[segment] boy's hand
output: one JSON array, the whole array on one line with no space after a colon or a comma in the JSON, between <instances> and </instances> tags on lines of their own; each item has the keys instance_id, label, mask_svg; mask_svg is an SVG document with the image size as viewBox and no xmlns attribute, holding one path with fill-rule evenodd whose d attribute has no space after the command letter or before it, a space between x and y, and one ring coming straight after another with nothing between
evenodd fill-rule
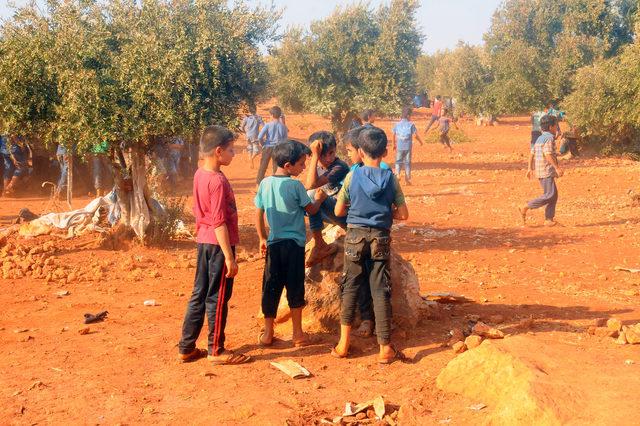
<instances>
[{"instance_id":1,"label":"boy's hand","mask_svg":"<svg viewBox=\"0 0 640 426\"><path fill-rule=\"evenodd\" d=\"M532 170L529 169L528 171L527 169L526 176L529 180L530 178L531 180L532 174Z\"/></svg>"},{"instance_id":2,"label":"boy's hand","mask_svg":"<svg viewBox=\"0 0 640 426\"><path fill-rule=\"evenodd\" d=\"M260 252L263 257L266 256L267 250L267 241L263 239L260 239Z\"/></svg>"},{"instance_id":3,"label":"boy's hand","mask_svg":"<svg viewBox=\"0 0 640 426\"><path fill-rule=\"evenodd\" d=\"M564 174L564 170L560 168L556 168L556 173L558 177L562 177Z\"/></svg>"},{"instance_id":4,"label":"boy's hand","mask_svg":"<svg viewBox=\"0 0 640 426\"><path fill-rule=\"evenodd\" d=\"M238 266L234 258L225 258L225 265L227 270L226 277L227 278L232 278L236 276L238 272Z\"/></svg>"},{"instance_id":5,"label":"boy's hand","mask_svg":"<svg viewBox=\"0 0 640 426\"><path fill-rule=\"evenodd\" d=\"M322 145L321 141L317 140L319 141L315 141L310 145L310 149L313 155L316 156L320 156L320 155L322 151Z\"/></svg>"}]
</instances>

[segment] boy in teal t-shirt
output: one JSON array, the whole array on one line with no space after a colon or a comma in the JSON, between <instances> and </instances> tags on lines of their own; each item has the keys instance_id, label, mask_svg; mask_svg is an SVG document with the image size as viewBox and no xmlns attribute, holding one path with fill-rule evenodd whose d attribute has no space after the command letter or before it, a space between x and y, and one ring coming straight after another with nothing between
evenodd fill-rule
<instances>
[{"instance_id":1,"label":"boy in teal t-shirt","mask_svg":"<svg viewBox=\"0 0 640 426\"><path fill-rule=\"evenodd\" d=\"M259 337L259 345L270 346L274 338L274 323L283 289L287 288L287 300L291 313L293 328L293 342L295 346L303 346L308 342L302 328L302 309L305 304L305 246L306 240L305 213L314 214L319 210L321 200L312 201L301 182L291 178L299 175L305 169L307 156L311 154L309 148L300 142L288 141L275 146L273 150L273 159L278 168L274 175L266 178L260 183L254 202L257 209L256 225L260 241L261 252L267 257L263 276L262 299L262 309L265 320L265 330ZM267 237L265 214L270 228Z\"/></svg>"}]
</instances>

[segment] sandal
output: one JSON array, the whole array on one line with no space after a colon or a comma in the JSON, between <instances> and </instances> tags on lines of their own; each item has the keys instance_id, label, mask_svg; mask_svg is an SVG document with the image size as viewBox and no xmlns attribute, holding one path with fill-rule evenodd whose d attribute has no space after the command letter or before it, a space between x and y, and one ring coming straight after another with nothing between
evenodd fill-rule
<instances>
[{"instance_id":1,"label":"sandal","mask_svg":"<svg viewBox=\"0 0 640 426\"><path fill-rule=\"evenodd\" d=\"M388 365L396 361L396 360L401 361L403 362L407 360L407 357L400 351L395 348L396 347L391 346L394 352L393 356L389 358L378 358L378 362L379 364Z\"/></svg>"},{"instance_id":2,"label":"sandal","mask_svg":"<svg viewBox=\"0 0 640 426\"><path fill-rule=\"evenodd\" d=\"M266 342L262 339L265 335L264 331L259 334L258 342L259 346L264 347L268 347L273 346L274 342L278 340L280 340L274 336L272 338L270 342Z\"/></svg>"},{"instance_id":3,"label":"sandal","mask_svg":"<svg viewBox=\"0 0 640 426\"><path fill-rule=\"evenodd\" d=\"M333 358L343 359L348 357L348 352L344 354L341 354L337 352L336 347L333 347L331 351L331 356L335 357Z\"/></svg>"},{"instance_id":4,"label":"sandal","mask_svg":"<svg viewBox=\"0 0 640 426\"><path fill-rule=\"evenodd\" d=\"M195 348L191 353L185 354L180 354L179 356L179 360L184 363L192 362L205 357L208 355L208 351L205 349L201 349Z\"/></svg>"},{"instance_id":5,"label":"sandal","mask_svg":"<svg viewBox=\"0 0 640 426\"><path fill-rule=\"evenodd\" d=\"M236 365L243 364L251 360L250 356L242 354L236 354L229 351L224 351L223 355L213 356L208 356L208 360L214 365Z\"/></svg>"}]
</instances>

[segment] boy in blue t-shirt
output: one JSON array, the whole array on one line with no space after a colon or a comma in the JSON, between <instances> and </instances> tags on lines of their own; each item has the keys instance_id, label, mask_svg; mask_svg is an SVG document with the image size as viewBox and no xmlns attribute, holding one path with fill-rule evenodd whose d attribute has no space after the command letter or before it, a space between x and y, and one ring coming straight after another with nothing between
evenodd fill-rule
<instances>
[{"instance_id":1,"label":"boy in blue t-shirt","mask_svg":"<svg viewBox=\"0 0 640 426\"><path fill-rule=\"evenodd\" d=\"M334 212L338 216L347 216L347 233L345 239L344 277L342 285L341 306L341 331L340 340L332 352L333 357L343 358L347 356L349 351L351 326L354 319L359 287L368 283L373 299L373 305L376 321L376 334L380 349L377 362L387 365L402 356L391 344L391 302L389 262L390 256L390 230L394 219L405 221L408 217L408 209L399 182L390 170L380 169L381 160L387 152L387 137L383 130L374 127L363 130L359 136L360 151L365 165L348 174L338 197Z\"/></svg>"},{"instance_id":2,"label":"boy in blue t-shirt","mask_svg":"<svg viewBox=\"0 0 640 426\"><path fill-rule=\"evenodd\" d=\"M396 174L399 178L400 174L401 166L404 165L405 175L405 183L411 186L411 163L413 138L414 134L419 143L423 146L423 142L418 133L415 124L410 121L410 117L412 112L410 107L403 107L402 114L400 122L396 123L393 128L393 148L396 153L395 164Z\"/></svg>"},{"instance_id":3,"label":"boy in blue t-shirt","mask_svg":"<svg viewBox=\"0 0 640 426\"><path fill-rule=\"evenodd\" d=\"M263 277L262 298L262 310L265 320L265 330L259 337L259 345L270 346L274 338L274 323L283 289L287 288L287 299L291 314L293 329L293 346L303 346L308 342L302 328L302 309L305 304L305 244L306 240L305 213L313 214L318 211L321 201L317 200L312 202L301 182L291 177L300 175L305 168L306 157L312 153L304 144L296 141L287 141L273 148L273 159L278 168L274 175L266 178L261 182L254 202L257 209L256 225L260 241L261 252L266 255L266 263ZM270 228L268 237L264 220L265 214Z\"/></svg>"},{"instance_id":4,"label":"boy in blue t-shirt","mask_svg":"<svg viewBox=\"0 0 640 426\"><path fill-rule=\"evenodd\" d=\"M256 158L260 152L259 139L259 135L260 127L264 125L262 117L257 114L255 104L249 104L249 114L243 120L241 124L241 130L245 133L247 140L247 152L249 153L251 161L251 170L255 167L254 163Z\"/></svg>"}]
</instances>

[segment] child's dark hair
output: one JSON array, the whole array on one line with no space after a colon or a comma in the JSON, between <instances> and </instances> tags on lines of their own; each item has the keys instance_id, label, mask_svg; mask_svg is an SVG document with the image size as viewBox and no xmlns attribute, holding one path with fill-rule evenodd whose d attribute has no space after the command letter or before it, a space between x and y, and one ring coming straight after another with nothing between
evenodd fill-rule
<instances>
[{"instance_id":1,"label":"child's dark hair","mask_svg":"<svg viewBox=\"0 0 640 426\"><path fill-rule=\"evenodd\" d=\"M318 140L320 140L322 144L322 150L320 156L325 154L332 149L335 149L337 145L335 137L331 132L325 131L319 131L312 134L308 140L310 144Z\"/></svg>"},{"instance_id":2,"label":"child's dark hair","mask_svg":"<svg viewBox=\"0 0 640 426\"><path fill-rule=\"evenodd\" d=\"M543 131L549 131L551 127L558 124L558 118L552 115L548 114L543 116L540 120L540 126Z\"/></svg>"},{"instance_id":3,"label":"child's dark hair","mask_svg":"<svg viewBox=\"0 0 640 426\"><path fill-rule=\"evenodd\" d=\"M401 118L407 119L411 116L412 112L412 108L408 106L404 106L401 113Z\"/></svg>"},{"instance_id":4,"label":"child's dark hair","mask_svg":"<svg viewBox=\"0 0 640 426\"><path fill-rule=\"evenodd\" d=\"M288 163L292 165L298 162L303 155L310 155L311 153L310 149L302 143L294 140L289 140L274 147L272 155L273 160L277 165L279 167L283 167Z\"/></svg>"},{"instance_id":5,"label":"child's dark hair","mask_svg":"<svg viewBox=\"0 0 640 426\"><path fill-rule=\"evenodd\" d=\"M441 95L437 95L436 98L436 100L441 100Z\"/></svg>"},{"instance_id":6,"label":"child's dark hair","mask_svg":"<svg viewBox=\"0 0 640 426\"><path fill-rule=\"evenodd\" d=\"M281 118L282 114L282 111L280 107L278 106L274 106L269 109L269 111L270 115L275 118L277 119Z\"/></svg>"},{"instance_id":7,"label":"child's dark hair","mask_svg":"<svg viewBox=\"0 0 640 426\"><path fill-rule=\"evenodd\" d=\"M250 114L255 115L257 110L254 102L250 102L248 105L248 110Z\"/></svg>"},{"instance_id":8,"label":"child's dark hair","mask_svg":"<svg viewBox=\"0 0 640 426\"><path fill-rule=\"evenodd\" d=\"M364 126L360 126L350 130L344 135L343 139L345 143L346 144L351 145L353 148L358 149L360 148L359 139L360 134L365 128Z\"/></svg>"},{"instance_id":9,"label":"child's dark hair","mask_svg":"<svg viewBox=\"0 0 640 426\"><path fill-rule=\"evenodd\" d=\"M235 135L225 127L217 125L212 125L205 128L200 139L200 152L204 155L211 155L217 147L225 148L232 142L235 140Z\"/></svg>"},{"instance_id":10,"label":"child's dark hair","mask_svg":"<svg viewBox=\"0 0 640 426\"><path fill-rule=\"evenodd\" d=\"M374 110L370 109L365 109L367 110L362 111L360 115L360 119L364 122L369 122L371 118L374 114Z\"/></svg>"},{"instance_id":11,"label":"child's dark hair","mask_svg":"<svg viewBox=\"0 0 640 426\"><path fill-rule=\"evenodd\" d=\"M366 128L361 131L358 138L359 148L363 150L368 156L374 159L381 158L387 150L388 139L385 133L382 129L375 127Z\"/></svg>"}]
</instances>

